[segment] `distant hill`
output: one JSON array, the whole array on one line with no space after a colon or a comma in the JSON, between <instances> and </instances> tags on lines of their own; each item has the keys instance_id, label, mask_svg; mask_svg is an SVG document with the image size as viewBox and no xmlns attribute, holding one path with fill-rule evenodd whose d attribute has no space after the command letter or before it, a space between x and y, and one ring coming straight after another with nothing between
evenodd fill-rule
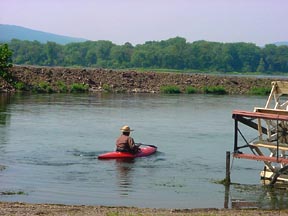
<instances>
[{"instance_id":1,"label":"distant hill","mask_svg":"<svg viewBox=\"0 0 288 216\"><path fill-rule=\"evenodd\" d=\"M0 42L8 42L14 39L24 40L33 41L35 40L45 44L48 41L55 42L59 44L65 44L73 42L82 42L87 41L86 39L69 37L67 36L58 35L50 33L34 30L27 28L14 25L10 25L0 24Z\"/></svg>"},{"instance_id":2,"label":"distant hill","mask_svg":"<svg viewBox=\"0 0 288 216\"><path fill-rule=\"evenodd\" d=\"M283 42L279 42L273 43L278 46L284 45L288 46L288 41L281 41Z\"/></svg>"}]
</instances>

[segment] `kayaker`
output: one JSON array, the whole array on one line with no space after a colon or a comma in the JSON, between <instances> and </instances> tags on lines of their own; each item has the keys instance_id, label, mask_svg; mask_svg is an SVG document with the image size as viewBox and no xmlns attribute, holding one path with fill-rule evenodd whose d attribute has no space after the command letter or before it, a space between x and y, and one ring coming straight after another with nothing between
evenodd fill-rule
<instances>
[{"instance_id":1,"label":"kayaker","mask_svg":"<svg viewBox=\"0 0 288 216\"><path fill-rule=\"evenodd\" d=\"M120 129L122 132L122 134L117 138L116 143L116 151L123 152L129 152L134 154L138 152L139 151L139 147L135 144L134 140L131 136L130 138L130 132L133 131L129 126L125 125Z\"/></svg>"}]
</instances>

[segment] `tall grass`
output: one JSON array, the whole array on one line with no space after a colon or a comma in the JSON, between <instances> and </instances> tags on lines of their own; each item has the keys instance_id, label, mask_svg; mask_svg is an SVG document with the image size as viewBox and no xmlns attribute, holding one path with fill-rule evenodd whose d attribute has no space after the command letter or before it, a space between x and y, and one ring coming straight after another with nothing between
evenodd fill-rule
<instances>
[{"instance_id":1,"label":"tall grass","mask_svg":"<svg viewBox=\"0 0 288 216\"><path fill-rule=\"evenodd\" d=\"M54 91L53 89L48 82L42 81L37 84L39 85L34 86L32 91L39 93L53 93Z\"/></svg>"},{"instance_id":2,"label":"tall grass","mask_svg":"<svg viewBox=\"0 0 288 216\"><path fill-rule=\"evenodd\" d=\"M62 81L59 81L55 84L57 84L58 90L60 93L64 93L68 91L68 88L66 84Z\"/></svg>"},{"instance_id":3,"label":"tall grass","mask_svg":"<svg viewBox=\"0 0 288 216\"><path fill-rule=\"evenodd\" d=\"M26 90L26 85L22 82L16 82L14 85L14 86L16 90L20 90L21 91Z\"/></svg>"},{"instance_id":4,"label":"tall grass","mask_svg":"<svg viewBox=\"0 0 288 216\"><path fill-rule=\"evenodd\" d=\"M248 93L252 95L264 95L262 96L268 95L270 94L271 88L267 87L252 87L249 91Z\"/></svg>"},{"instance_id":5,"label":"tall grass","mask_svg":"<svg viewBox=\"0 0 288 216\"><path fill-rule=\"evenodd\" d=\"M180 88L177 86L172 85L168 85L166 86L162 86L160 87L160 91L161 93L170 94L177 94L181 93Z\"/></svg>"},{"instance_id":6,"label":"tall grass","mask_svg":"<svg viewBox=\"0 0 288 216\"><path fill-rule=\"evenodd\" d=\"M206 94L212 94L223 95L228 93L223 86L207 86L203 87L203 92Z\"/></svg>"},{"instance_id":7,"label":"tall grass","mask_svg":"<svg viewBox=\"0 0 288 216\"><path fill-rule=\"evenodd\" d=\"M191 86L188 86L187 88L186 86L185 93L189 94L193 94L197 93L197 89Z\"/></svg>"},{"instance_id":8,"label":"tall grass","mask_svg":"<svg viewBox=\"0 0 288 216\"><path fill-rule=\"evenodd\" d=\"M88 91L89 88L90 87L86 84L75 83L71 85L70 90L72 93L84 92Z\"/></svg>"}]
</instances>

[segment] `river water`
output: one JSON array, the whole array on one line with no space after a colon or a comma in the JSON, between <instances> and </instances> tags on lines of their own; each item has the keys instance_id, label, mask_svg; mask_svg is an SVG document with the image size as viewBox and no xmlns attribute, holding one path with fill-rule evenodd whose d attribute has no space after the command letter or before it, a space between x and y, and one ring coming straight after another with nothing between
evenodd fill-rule
<instances>
[{"instance_id":1,"label":"river water","mask_svg":"<svg viewBox=\"0 0 288 216\"><path fill-rule=\"evenodd\" d=\"M271 190L260 183L259 171L264 168L262 162L249 161L237 159L233 160L231 174L233 184L228 191L224 186L215 182L225 178L225 152L233 150L234 122L231 116L233 109L253 110L254 106L263 107L267 97L243 96L182 95L131 94L32 94L26 95L16 94L10 96L0 95L0 164L7 168L0 172L0 200L40 203L87 204L97 205L151 207L160 208L195 208L210 207L223 208L227 199L230 207L233 200L243 200L249 202L257 202L258 206L265 208L287 208L287 193L282 191ZM158 151L155 155L130 161L98 160L97 155L115 149L115 140L120 134L120 127L127 124L135 130L132 134L135 141L158 146ZM13 192L4 196L3 192Z\"/></svg>"}]
</instances>

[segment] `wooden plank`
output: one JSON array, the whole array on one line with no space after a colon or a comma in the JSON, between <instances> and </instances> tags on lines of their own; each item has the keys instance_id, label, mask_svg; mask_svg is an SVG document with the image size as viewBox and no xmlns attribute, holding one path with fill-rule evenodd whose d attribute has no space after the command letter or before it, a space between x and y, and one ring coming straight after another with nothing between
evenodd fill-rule
<instances>
[{"instance_id":1,"label":"wooden plank","mask_svg":"<svg viewBox=\"0 0 288 216\"><path fill-rule=\"evenodd\" d=\"M264 161L277 163L288 164L288 159L284 158L271 157L267 156L262 156L250 154L243 154L235 153L234 152L233 157L238 158L254 160L260 161Z\"/></svg>"},{"instance_id":2,"label":"wooden plank","mask_svg":"<svg viewBox=\"0 0 288 216\"><path fill-rule=\"evenodd\" d=\"M272 171L274 171L274 167L270 164L272 163L268 161L264 161L264 164ZM257 153L259 156L265 156L262 152L258 147L254 147L254 149Z\"/></svg>"},{"instance_id":3,"label":"wooden plank","mask_svg":"<svg viewBox=\"0 0 288 216\"><path fill-rule=\"evenodd\" d=\"M265 113L255 112L240 110L234 110L232 114L232 117L237 120L238 116L254 118L268 119L275 120L279 120L288 121L288 116L284 115L277 114Z\"/></svg>"},{"instance_id":4,"label":"wooden plank","mask_svg":"<svg viewBox=\"0 0 288 216\"><path fill-rule=\"evenodd\" d=\"M277 109L273 109L263 108L256 107L254 108L255 112L266 113L271 114L286 115L288 116L288 111L286 110Z\"/></svg>"},{"instance_id":5,"label":"wooden plank","mask_svg":"<svg viewBox=\"0 0 288 216\"><path fill-rule=\"evenodd\" d=\"M277 149L277 147L277 145L270 144L264 143L254 143L249 145L256 147L261 147L273 149ZM278 149L281 150L288 151L288 146L279 145L279 148Z\"/></svg>"},{"instance_id":6,"label":"wooden plank","mask_svg":"<svg viewBox=\"0 0 288 216\"><path fill-rule=\"evenodd\" d=\"M270 179L270 181L273 177L275 173L271 171L262 171L260 172L260 176L261 178ZM284 174L280 175L277 179L277 181L284 181L288 182L288 175L282 175Z\"/></svg>"},{"instance_id":7,"label":"wooden plank","mask_svg":"<svg viewBox=\"0 0 288 216\"><path fill-rule=\"evenodd\" d=\"M288 94L288 82L286 81L273 81L272 84L273 85L277 84L276 85L276 90L277 94Z\"/></svg>"}]
</instances>

